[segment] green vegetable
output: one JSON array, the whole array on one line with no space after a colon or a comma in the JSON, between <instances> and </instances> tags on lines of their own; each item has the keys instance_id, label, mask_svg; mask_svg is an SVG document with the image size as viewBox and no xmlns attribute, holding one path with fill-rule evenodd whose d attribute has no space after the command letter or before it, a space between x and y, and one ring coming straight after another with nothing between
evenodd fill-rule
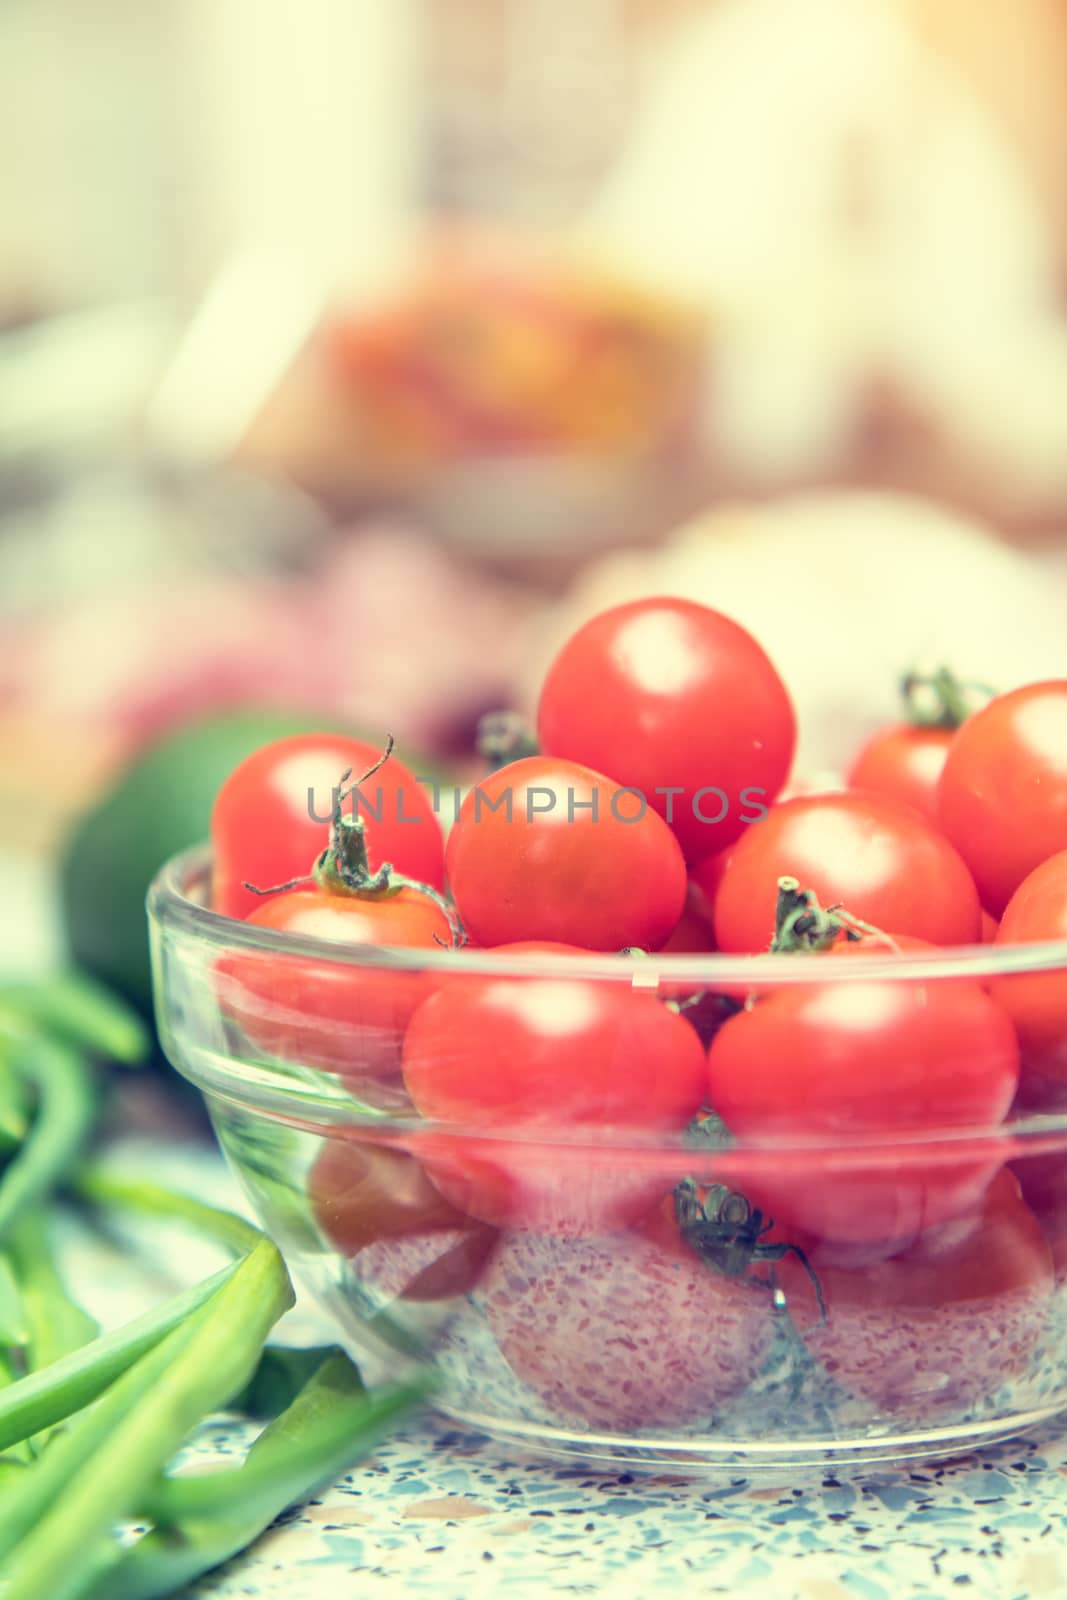
<instances>
[{"instance_id":1,"label":"green vegetable","mask_svg":"<svg viewBox=\"0 0 1067 1600\"><path fill-rule=\"evenodd\" d=\"M249 1250L263 1237L260 1231L233 1213L206 1204L191 1197L138 1178L126 1178L110 1173L104 1166L94 1165L79 1173L75 1184L76 1192L95 1205L173 1220L183 1221L237 1253Z\"/></svg>"},{"instance_id":2,"label":"green vegetable","mask_svg":"<svg viewBox=\"0 0 1067 1600\"><path fill-rule=\"evenodd\" d=\"M149 883L167 858L207 838L213 801L222 782L237 763L271 740L320 728L325 731L356 732L308 714L250 710L222 714L189 724L145 749L94 808L71 828L60 865L62 913L70 952L76 964L151 1014L151 983L144 901Z\"/></svg>"},{"instance_id":3,"label":"green vegetable","mask_svg":"<svg viewBox=\"0 0 1067 1600\"><path fill-rule=\"evenodd\" d=\"M288 1275L276 1247L242 1218L151 1183L84 1162L102 1100L85 1051L133 1062L146 1045L140 1022L93 983L67 974L39 984L0 985L0 1595L5 1600L116 1600L167 1595L244 1548L289 1504L350 1467L389 1422L425 1391L418 1383L368 1398L350 1361L335 1346L308 1352L264 1349L270 1330L294 1299ZM228 1268L115 1332L98 1337L95 1323L68 1293L52 1252L49 1201L61 1187L113 1216L131 1213L187 1223L237 1256ZM200 1421L236 1398L247 1414L272 1419L239 1468L196 1480L166 1475L169 1462ZM114 1535L117 1524L147 1512L152 1527L132 1548Z\"/></svg>"},{"instance_id":4,"label":"green vegetable","mask_svg":"<svg viewBox=\"0 0 1067 1600\"><path fill-rule=\"evenodd\" d=\"M148 1034L140 1018L99 984L79 973L65 972L33 982L0 984L0 1012L13 1013L37 1029L57 1033L62 1039L127 1065L136 1065L146 1057L150 1046Z\"/></svg>"},{"instance_id":5,"label":"green vegetable","mask_svg":"<svg viewBox=\"0 0 1067 1600\"><path fill-rule=\"evenodd\" d=\"M0 1451L79 1412L102 1394L106 1388L196 1312L236 1271L235 1264L128 1323L5 1388L0 1387Z\"/></svg>"},{"instance_id":6,"label":"green vegetable","mask_svg":"<svg viewBox=\"0 0 1067 1600\"><path fill-rule=\"evenodd\" d=\"M141 1509L156 1525L91 1594L94 1600L149 1600L169 1594L230 1558L251 1543L290 1503L304 1499L348 1470L391 1424L423 1396L426 1388L414 1384L368 1398L351 1363L339 1353L323 1363L288 1407L257 1439L240 1468L203 1476L162 1479Z\"/></svg>"},{"instance_id":7,"label":"green vegetable","mask_svg":"<svg viewBox=\"0 0 1067 1600\"><path fill-rule=\"evenodd\" d=\"M264 1238L239 1264L233 1275L196 1313L135 1364L26 1471L6 1497L0 1532L0 1556L17 1549L0 1574L6 1581L4 1600L69 1600L85 1593L94 1576L92 1553L108 1528L133 1512L147 1477L162 1468L205 1414L221 1406L248 1381L270 1328L293 1301L291 1286L277 1250Z\"/></svg>"},{"instance_id":8,"label":"green vegetable","mask_svg":"<svg viewBox=\"0 0 1067 1600\"><path fill-rule=\"evenodd\" d=\"M16 1224L44 1200L76 1163L92 1131L96 1112L96 1096L91 1076L82 1057L70 1047L45 1035L29 1035L12 1043L13 1068L37 1094L37 1110L25 1143L9 1163L0 1179L0 1245L4 1244Z\"/></svg>"}]
</instances>

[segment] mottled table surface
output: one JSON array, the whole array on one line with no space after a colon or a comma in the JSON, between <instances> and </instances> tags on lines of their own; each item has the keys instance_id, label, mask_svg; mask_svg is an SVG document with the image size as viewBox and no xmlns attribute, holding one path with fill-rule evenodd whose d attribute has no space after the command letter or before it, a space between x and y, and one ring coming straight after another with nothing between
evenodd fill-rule
<instances>
[{"instance_id":1,"label":"mottled table surface","mask_svg":"<svg viewBox=\"0 0 1067 1600\"><path fill-rule=\"evenodd\" d=\"M344 1600L349 1595L475 1600L484 1594L636 1597L724 1595L762 1600L920 1600L965 1593L975 1600L1067 1596L1067 1423L946 1463L852 1474L704 1478L656 1477L547 1462L425 1416L394 1436L330 1492L286 1516L247 1554L189 1592L198 1595ZM107 1324L124 1320L161 1295L219 1264L209 1248L168 1229L165 1248L129 1237L109 1247L73 1228L66 1249L81 1295ZM150 1164L154 1176L232 1204L237 1197L213 1153L182 1153L143 1141L125 1151L123 1166ZM243 1425L218 1420L206 1428L189 1453L198 1459L233 1455L252 1435ZM310 1307L300 1305L283 1326L293 1343L329 1337Z\"/></svg>"}]
</instances>

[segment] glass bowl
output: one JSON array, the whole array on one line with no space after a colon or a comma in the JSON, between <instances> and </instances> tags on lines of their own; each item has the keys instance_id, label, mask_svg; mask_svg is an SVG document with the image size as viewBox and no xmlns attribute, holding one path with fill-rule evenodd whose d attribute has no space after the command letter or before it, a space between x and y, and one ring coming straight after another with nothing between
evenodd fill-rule
<instances>
[{"instance_id":1,"label":"glass bowl","mask_svg":"<svg viewBox=\"0 0 1067 1600\"><path fill-rule=\"evenodd\" d=\"M1067 1408L1067 1105L1009 1111L997 1125L921 1125L893 1134L865 1129L854 1104L822 1132L738 1138L694 1105L629 1127L612 1086L656 1083L679 1029L706 1041L751 998L816 993L875 1035L880 1008L907 1000L916 1031L883 1073L892 1100L928 1080L914 1073L924 1022L950 996L992 989L998 1005L1019 997L1048 1020L1067 981L1067 944L878 954L847 960L803 956L580 956L346 946L249 927L205 908L210 861L203 850L174 859L159 875L148 896L159 1033L172 1064L203 1091L222 1148L259 1218L373 1385L431 1361L440 1375L436 1406L466 1427L550 1453L674 1472L856 1463L952 1455L1019 1432ZM550 1086L521 1119L431 1121L417 1114L406 1092L400 1053L454 1082L504 1081L519 1059L490 1031L426 1027L429 997L494 982L550 1042L538 1059L550 1079L574 1016L587 1008L615 1019L599 1041L602 1104L579 1121L554 1111ZM962 1094L978 1047L959 1033L950 1066Z\"/></svg>"}]
</instances>

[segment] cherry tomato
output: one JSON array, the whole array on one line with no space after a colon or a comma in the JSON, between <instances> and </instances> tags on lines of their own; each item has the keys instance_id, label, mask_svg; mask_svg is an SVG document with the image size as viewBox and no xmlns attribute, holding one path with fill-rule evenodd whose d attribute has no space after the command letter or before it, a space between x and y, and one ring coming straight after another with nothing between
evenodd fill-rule
<instances>
[{"instance_id":1,"label":"cherry tomato","mask_svg":"<svg viewBox=\"0 0 1067 1600\"><path fill-rule=\"evenodd\" d=\"M712 952L715 948L710 908L701 890L691 881L688 888L682 915L670 937L660 948L661 954L695 954Z\"/></svg>"},{"instance_id":2,"label":"cherry tomato","mask_svg":"<svg viewBox=\"0 0 1067 1600\"><path fill-rule=\"evenodd\" d=\"M980 929L980 910L976 888L962 859L933 826L911 808L889 798L857 791L798 797L774 806L765 820L753 826L730 851L714 901L714 923L719 948L725 952L766 951L773 936L777 881L781 876L794 876L826 906L842 903L850 914L876 927L945 945L977 943Z\"/></svg>"},{"instance_id":3,"label":"cherry tomato","mask_svg":"<svg viewBox=\"0 0 1067 1600\"><path fill-rule=\"evenodd\" d=\"M852 1269L836 1263L831 1250L817 1246L808 1253L828 1310L825 1324L819 1324L810 1284L798 1263L786 1258L779 1270L789 1305L808 1349L839 1384L881 1411L902 1419L926 1420L932 1408L968 1409L989 1398L1006 1380L1025 1379L1032 1369L1046 1321L1054 1283L1050 1250L1011 1173L1005 1169L990 1184L980 1206L966 1215L929 1227L901 1255Z\"/></svg>"},{"instance_id":4,"label":"cherry tomato","mask_svg":"<svg viewBox=\"0 0 1067 1600\"><path fill-rule=\"evenodd\" d=\"M479 783L466 799L447 843L448 875L459 916L474 942L487 947L526 939L568 943L590 950L615 951L628 947L658 949L672 933L683 911L686 893L685 863L675 838L658 814L612 781L571 761L531 756L512 763Z\"/></svg>"},{"instance_id":5,"label":"cherry tomato","mask_svg":"<svg viewBox=\"0 0 1067 1600\"><path fill-rule=\"evenodd\" d=\"M953 728L922 727L909 723L899 723L878 731L862 749L846 775L849 787L883 794L910 805L936 823L938 814L938 785L950 745L955 735Z\"/></svg>"},{"instance_id":6,"label":"cherry tomato","mask_svg":"<svg viewBox=\"0 0 1067 1600\"><path fill-rule=\"evenodd\" d=\"M631 1130L640 1137L683 1128L700 1107L705 1075L704 1051L690 1024L653 997L625 984L571 979L481 976L454 979L426 999L411 1019L404 1045L404 1081L421 1115L470 1130L462 1135L443 1133L420 1143L419 1153L434 1180L461 1210L491 1223L573 1233L626 1224L649 1209L670 1184L659 1171L626 1161L616 1151L566 1143L583 1132ZM560 951L560 947L526 945L514 950Z\"/></svg>"},{"instance_id":7,"label":"cherry tomato","mask_svg":"<svg viewBox=\"0 0 1067 1600\"><path fill-rule=\"evenodd\" d=\"M1002 1158L980 1141L896 1146L893 1136L950 1134L952 1129L992 1130L1011 1106L1018 1078L1018 1050L1012 1025L1003 1009L977 984L962 980L921 982L900 980L817 982L774 990L724 1023L713 1040L708 1055L709 1102L733 1134L757 1146L731 1182L778 1222L826 1239L865 1241L905 1239L973 1202ZM794 957L811 962L863 958L864 947L845 946L837 954ZM805 1155L804 1140L826 1144Z\"/></svg>"},{"instance_id":8,"label":"cherry tomato","mask_svg":"<svg viewBox=\"0 0 1067 1600\"><path fill-rule=\"evenodd\" d=\"M243 918L263 903L244 883L266 890L308 874L327 842L334 792L347 768L355 780L381 757L381 750L360 740L335 734L310 734L281 739L265 746L237 766L217 792L210 828L213 854L212 906L223 915ZM443 837L429 798L402 762L392 756L363 786L357 814L364 820L371 870L387 862L408 877L441 890L444 882Z\"/></svg>"},{"instance_id":9,"label":"cherry tomato","mask_svg":"<svg viewBox=\"0 0 1067 1600\"><path fill-rule=\"evenodd\" d=\"M1020 1103L1028 1109L1047 1109L1067 1102L1067 959L1059 968L1044 973L1022 974L997 979L990 987L1015 1023L1021 1054ZM1064 942L1067 949L1067 849L1046 860L1023 881L1007 905L995 936L1000 947L1035 942Z\"/></svg>"},{"instance_id":10,"label":"cherry tomato","mask_svg":"<svg viewBox=\"0 0 1067 1600\"><path fill-rule=\"evenodd\" d=\"M1024 1155L1012 1162L1011 1169L1018 1180L1023 1197L1037 1219L1051 1252L1057 1285L1067 1282L1067 1155L1062 1146L1054 1151L1037 1155Z\"/></svg>"},{"instance_id":11,"label":"cherry tomato","mask_svg":"<svg viewBox=\"0 0 1067 1600\"><path fill-rule=\"evenodd\" d=\"M429 974L333 962L312 956L236 950L217 965L217 972L226 1008L258 1047L273 1057L342 1073L354 1088L391 1082L399 1087L402 1040L410 1017L433 985ZM427 896L406 887L380 900L314 890L296 890L260 902L247 923L285 935L307 936L336 943L434 950L453 941L445 913Z\"/></svg>"},{"instance_id":12,"label":"cherry tomato","mask_svg":"<svg viewBox=\"0 0 1067 1600\"><path fill-rule=\"evenodd\" d=\"M766 653L742 627L714 610L681 598L658 598L617 606L586 623L564 646L547 673L540 699L537 725L542 748L551 755L582 762L641 792L669 822L690 861L724 849L777 796L789 773L795 748L795 716L788 694Z\"/></svg>"},{"instance_id":13,"label":"cherry tomato","mask_svg":"<svg viewBox=\"0 0 1067 1600\"><path fill-rule=\"evenodd\" d=\"M497 1237L494 1230L463 1215L446 1201L411 1154L350 1139L327 1139L308 1176L308 1194L314 1216L330 1244L352 1262L358 1277L380 1294L413 1300L440 1300L466 1293L476 1285Z\"/></svg>"},{"instance_id":14,"label":"cherry tomato","mask_svg":"<svg viewBox=\"0 0 1067 1600\"><path fill-rule=\"evenodd\" d=\"M571 1239L519 1233L506 1236L486 1275L482 1288L488 1321L505 1360L561 1425L627 1433L637 1430L702 1430L713 1410L755 1379L769 1350L775 1327L771 1294L718 1274L677 1240L673 1250L640 1235L617 1234Z\"/></svg>"},{"instance_id":15,"label":"cherry tomato","mask_svg":"<svg viewBox=\"0 0 1067 1600\"><path fill-rule=\"evenodd\" d=\"M940 781L938 802L941 827L971 868L986 908L998 917L1029 872L1053 855L1067 848L1067 680L1035 684L1000 696L967 720L955 737Z\"/></svg>"},{"instance_id":16,"label":"cherry tomato","mask_svg":"<svg viewBox=\"0 0 1067 1600\"><path fill-rule=\"evenodd\" d=\"M983 909L981 915L980 942L984 944L995 942L998 934L999 923L990 913Z\"/></svg>"}]
</instances>

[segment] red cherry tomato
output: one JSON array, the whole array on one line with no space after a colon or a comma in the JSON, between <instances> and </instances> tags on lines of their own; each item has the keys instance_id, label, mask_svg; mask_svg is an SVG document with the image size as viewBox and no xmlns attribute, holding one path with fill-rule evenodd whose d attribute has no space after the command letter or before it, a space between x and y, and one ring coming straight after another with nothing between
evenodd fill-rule
<instances>
[{"instance_id":1,"label":"red cherry tomato","mask_svg":"<svg viewBox=\"0 0 1067 1600\"><path fill-rule=\"evenodd\" d=\"M977 943L980 929L980 908L973 880L959 855L934 827L912 809L884 796L855 791L793 798L773 807L765 820L753 826L731 850L715 897L714 918L718 948L729 953L766 951L773 936L777 881L782 876L793 876L826 906L842 903L850 914L876 927L945 945Z\"/></svg>"},{"instance_id":2,"label":"red cherry tomato","mask_svg":"<svg viewBox=\"0 0 1067 1600\"><path fill-rule=\"evenodd\" d=\"M983 909L981 915L980 942L984 944L996 942L999 925L998 921Z\"/></svg>"},{"instance_id":3,"label":"red cherry tomato","mask_svg":"<svg viewBox=\"0 0 1067 1600\"><path fill-rule=\"evenodd\" d=\"M992 990L1015 1024L1021 1051L1020 1103L1028 1109L1047 1109L1067 1103L1067 958L1059 969L1038 973L1007 976L992 983ZM995 941L1000 947L1037 942L1063 942L1067 951L1067 849L1055 855L1034 870L1016 890L1002 916Z\"/></svg>"},{"instance_id":4,"label":"red cherry tomato","mask_svg":"<svg viewBox=\"0 0 1067 1600\"><path fill-rule=\"evenodd\" d=\"M849 770L847 780L849 787L883 794L912 806L936 823L938 786L949 748L955 733L952 729L900 723L878 731L862 749Z\"/></svg>"},{"instance_id":5,"label":"red cherry tomato","mask_svg":"<svg viewBox=\"0 0 1067 1600\"><path fill-rule=\"evenodd\" d=\"M715 946L710 907L703 893L697 885L690 881L682 915L670 937L660 948L661 954L696 954L714 952Z\"/></svg>"},{"instance_id":6,"label":"red cherry tomato","mask_svg":"<svg viewBox=\"0 0 1067 1600\"><path fill-rule=\"evenodd\" d=\"M426 999L412 1018L404 1044L404 1079L414 1104L425 1117L466 1127L470 1133L433 1135L420 1142L419 1155L442 1190L462 1211L496 1224L572 1233L624 1226L650 1209L671 1182L659 1169L581 1144L581 1132L633 1131L639 1141L656 1132L679 1133L700 1107L705 1075L703 1048L689 1023L651 996L625 984L550 977L457 977Z\"/></svg>"},{"instance_id":7,"label":"red cherry tomato","mask_svg":"<svg viewBox=\"0 0 1067 1600\"><path fill-rule=\"evenodd\" d=\"M342 735L310 734L281 739L265 746L236 767L220 788L213 809L211 832L213 856L212 907L224 915L243 918L262 904L262 899L242 886L246 882L264 890L308 874L327 843L333 795L344 771L351 768L353 781L380 759L381 750L368 743ZM393 755L364 785L357 814L364 820L371 870L389 862L405 876L441 890L444 882L444 849L441 829L427 795L401 761Z\"/></svg>"},{"instance_id":8,"label":"red cherry tomato","mask_svg":"<svg viewBox=\"0 0 1067 1600\"><path fill-rule=\"evenodd\" d=\"M1007 1381L1028 1377L1045 1327L1053 1285L1050 1250L1012 1175L1004 1169L988 1187L981 1205L965 1216L930 1227L900 1255L858 1267L840 1266L826 1246L808 1252L828 1310L825 1325L819 1322L810 1282L795 1260L785 1259L778 1270L791 1309L808 1349L838 1383L882 1412L903 1420L926 1421L932 1409L966 1410L987 1399Z\"/></svg>"},{"instance_id":9,"label":"red cherry tomato","mask_svg":"<svg viewBox=\"0 0 1067 1600\"><path fill-rule=\"evenodd\" d=\"M353 1087L400 1081L402 1039L410 1017L433 985L429 974L333 962L319 957L238 950L224 958L216 967L224 1004L257 1047L273 1057L341 1073ZM260 902L247 923L285 935L308 936L336 943L436 950L453 942L446 915L429 897L406 887L381 900L299 889Z\"/></svg>"},{"instance_id":10,"label":"red cherry tomato","mask_svg":"<svg viewBox=\"0 0 1067 1600\"><path fill-rule=\"evenodd\" d=\"M568 1427L616 1432L701 1429L714 1409L755 1379L769 1351L775 1327L771 1294L717 1273L678 1241L670 1250L648 1238L626 1233L574 1239L515 1233L505 1238L486 1275L482 1288L489 1325L510 1368L543 1402L554 1420Z\"/></svg>"},{"instance_id":11,"label":"red cherry tomato","mask_svg":"<svg viewBox=\"0 0 1067 1600\"><path fill-rule=\"evenodd\" d=\"M492 1229L465 1216L447 1202L416 1160L404 1152L349 1139L327 1139L308 1176L308 1195L315 1218L332 1247L350 1259L359 1278L379 1294L412 1300L440 1300L466 1293L476 1285L498 1235Z\"/></svg>"},{"instance_id":12,"label":"red cherry tomato","mask_svg":"<svg viewBox=\"0 0 1067 1600\"><path fill-rule=\"evenodd\" d=\"M474 942L485 947L529 939L568 943L590 950L615 951L628 947L658 949L672 933L682 913L687 891L683 856L672 833L656 812L612 781L574 762L531 756L512 763L479 783L466 799L447 843L448 875L459 916Z\"/></svg>"},{"instance_id":13,"label":"red cherry tomato","mask_svg":"<svg viewBox=\"0 0 1067 1600\"><path fill-rule=\"evenodd\" d=\"M710 1104L737 1138L767 1147L746 1157L730 1182L777 1221L823 1239L866 1241L905 1239L973 1202L1004 1155L983 1141L895 1147L893 1135L950 1135L953 1129L995 1129L1010 1108L1018 1078L1018 1047L1006 1012L976 983L962 981L850 980L778 988L724 1023L711 1043L708 1059ZM813 963L864 956L864 947L845 946L830 955L795 956ZM808 1156L802 1147L805 1139L823 1145Z\"/></svg>"},{"instance_id":14,"label":"red cherry tomato","mask_svg":"<svg viewBox=\"0 0 1067 1600\"><path fill-rule=\"evenodd\" d=\"M1024 1199L1037 1219L1051 1251L1057 1286L1067 1282L1067 1142L1062 1142L1059 1148L1049 1153L1022 1156L1012 1162L1011 1169L1018 1180Z\"/></svg>"},{"instance_id":15,"label":"red cherry tomato","mask_svg":"<svg viewBox=\"0 0 1067 1600\"><path fill-rule=\"evenodd\" d=\"M1035 684L1000 696L966 721L955 737L940 781L938 802L941 827L972 870L985 907L998 916L1027 875L1051 856L1067 848L1067 684L1066 680Z\"/></svg>"},{"instance_id":16,"label":"red cherry tomato","mask_svg":"<svg viewBox=\"0 0 1067 1600\"><path fill-rule=\"evenodd\" d=\"M725 848L777 796L789 773L795 746L795 716L788 694L766 653L743 628L718 612L681 598L658 598L615 607L588 622L565 644L546 676L539 703L538 728L542 748L549 754L582 762L639 791L670 823L690 861Z\"/></svg>"}]
</instances>

